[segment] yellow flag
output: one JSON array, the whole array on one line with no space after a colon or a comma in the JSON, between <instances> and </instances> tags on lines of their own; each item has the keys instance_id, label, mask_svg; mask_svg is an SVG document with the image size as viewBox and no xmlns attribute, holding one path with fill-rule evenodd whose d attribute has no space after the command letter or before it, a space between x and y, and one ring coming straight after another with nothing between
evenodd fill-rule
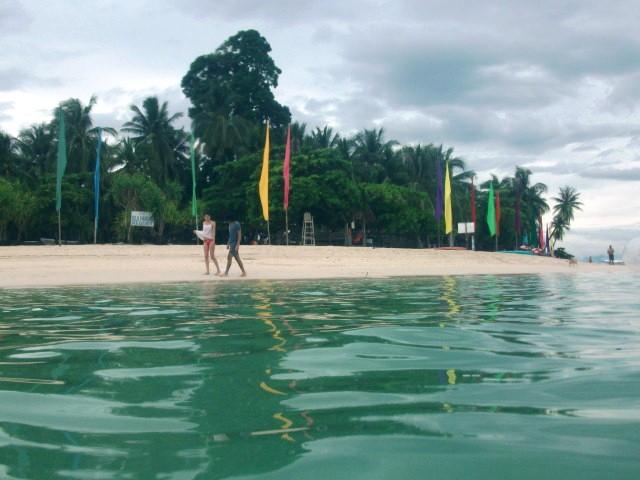
<instances>
[{"instance_id":1,"label":"yellow flag","mask_svg":"<svg viewBox=\"0 0 640 480\"><path fill-rule=\"evenodd\" d=\"M263 155L263 159L262 170L259 183L259 194L263 212L263 217L267 222L269 219L269 202L268 198L269 186L269 152L270 148L269 133L269 123L267 120L265 145Z\"/></svg>"},{"instance_id":2,"label":"yellow flag","mask_svg":"<svg viewBox=\"0 0 640 480\"><path fill-rule=\"evenodd\" d=\"M451 197L451 183L448 165L448 161L446 165L445 182L444 198L445 208L445 233L448 234L452 232L453 228L452 204Z\"/></svg>"}]
</instances>

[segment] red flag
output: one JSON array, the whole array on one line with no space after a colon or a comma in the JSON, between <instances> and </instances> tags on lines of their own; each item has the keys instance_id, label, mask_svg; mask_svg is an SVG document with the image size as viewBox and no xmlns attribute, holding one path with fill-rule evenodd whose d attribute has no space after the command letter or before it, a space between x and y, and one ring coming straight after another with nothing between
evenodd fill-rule
<instances>
[{"instance_id":1,"label":"red flag","mask_svg":"<svg viewBox=\"0 0 640 480\"><path fill-rule=\"evenodd\" d=\"M287 137L285 149L285 155L283 168L284 190L284 209L287 210L289 201L290 181L290 164L291 142L291 126L288 126Z\"/></svg>"},{"instance_id":2,"label":"red flag","mask_svg":"<svg viewBox=\"0 0 640 480\"><path fill-rule=\"evenodd\" d=\"M470 189L470 194L471 212L471 216L472 222L475 229L476 221L476 207L475 194L475 190L473 182L473 177L471 182Z\"/></svg>"},{"instance_id":3,"label":"red flag","mask_svg":"<svg viewBox=\"0 0 640 480\"><path fill-rule=\"evenodd\" d=\"M500 196L499 191L496 191L495 207L496 223L496 235L499 236L500 234L500 227L501 209Z\"/></svg>"}]
</instances>

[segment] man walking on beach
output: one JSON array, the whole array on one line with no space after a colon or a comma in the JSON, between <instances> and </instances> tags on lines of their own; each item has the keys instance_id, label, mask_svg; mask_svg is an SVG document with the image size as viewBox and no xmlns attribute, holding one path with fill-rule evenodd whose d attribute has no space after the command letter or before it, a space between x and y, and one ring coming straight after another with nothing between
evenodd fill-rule
<instances>
[{"instance_id":1,"label":"man walking on beach","mask_svg":"<svg viewBox=\"0 0 640 480\"><path fill-rule=\"evenodd\" d=\"M227 276L232 263L232 258L235 258L242 272L242 278L247 275L239 255L239 247L241 240L241 226L240 222L236 220L229 223L229 238L227 248L229 251L227 259L227 264L224 276Z\"/></svg>"},{"instance_id":2,"label":"man walking on beach","mask_svg":"<svg viewBox=\"0 0 640 480\"><path fill-rule=\"evenodd\" d=\"M609 259L609 264L612 265L614 264L614 250L612 246L613 245L609 245L607 252Z\"/></svg>"}]
</instances>

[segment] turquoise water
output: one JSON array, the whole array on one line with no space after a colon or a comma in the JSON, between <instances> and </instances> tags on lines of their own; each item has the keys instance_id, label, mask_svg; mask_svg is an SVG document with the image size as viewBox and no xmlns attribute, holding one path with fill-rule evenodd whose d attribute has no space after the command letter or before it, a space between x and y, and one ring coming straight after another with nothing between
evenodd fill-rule
<instances>
[{"instance_id":1,"label":"turquoise water","mask_svg":"<svg viewBox=\"0 0 640 480\"><path fill-rule=\"evenodd\" d=\"M0 291L0 479L215 479L219 478L366 479L640 479L640 314L639 275L458 277L383 281L261 282L211 282L202 284Z\"/></svg>"}]
</instances>

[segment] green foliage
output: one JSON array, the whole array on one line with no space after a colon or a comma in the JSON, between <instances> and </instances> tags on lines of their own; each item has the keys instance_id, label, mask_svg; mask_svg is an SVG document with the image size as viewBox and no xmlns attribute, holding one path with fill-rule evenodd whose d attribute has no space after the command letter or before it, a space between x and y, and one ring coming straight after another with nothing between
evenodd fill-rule
<instances>
[{"instance_id":1,"label":"green foliage","mask_svg":"<svg viewBox=\"0 0 640 480\"><path fill-rule=\"evenodd\" d=\"M407 187L399 186L386 182L379 184L363 184L363 191L370 210L375 213L372 223L376 226L380 232L395 235L403 235L417 237L426 234L435 227L435 220L431 212L424 208L429 203L427 196L424 192L418 192Z\"/></svg>"},{"instance_id":2,"label":"green foliage","mask_svg":"<svg viewBox=\"0 0 640 480\"><path fill-rule=\"evenodd\" d=\"M309 128L303 123L291 123L292 154L289 223L294 239L300 229L304 212L313 214L318 229L344 230L354 220L357 229L396 239L384 242L421 245L439 243L435 234L444 230L435 223L434 209L437 186L436 172L449 166L452 182L454 223L471 221L470 188L475 175L451 149L435 144L403 146L385 136L383 128L365 129L350 137L342 136L328 126ZM182 89L193 105L189 110L196 143L196 193L199 198L199 214L208 213L220 221L241 220L248 236L267 231L259 201L257 184L261 169L266 120L270 120L270 221L273 240L284 228L282 163L286 128L290 121L289 109L276 101L273 92L281 72L270 56L271 46L256 30L246 30L231 37L212 53L196 58L182 80ZM168 104L150 96L139 106L131 105L132 118L120 130L127 135L116 142L117 131L103 126L100 214L98 241L118 240L166 242L191 240L194 220L191 214L191 176L188 150L190 134L174 126L182 113L171 113ZM64 113L69 161L62 187L62 229L64 239L93 241L94 196L93 179L98 132L91 115L97 98L92 97L86 105L74 97L60 103L49 122L30 126L14 138L0 132L0 240L11 242L57 236L57 216L54 208L57 135L56 112ZM513 177L494 178L494 189L502 197L499 248L518 246L524 232L534 234L536 219L550 209L545 199L546 185L531 182L532 171L517 166ZM563 186L554 206L553 241L562 239L581 203L577 191ZM477 246L492 250L496 246L486 227L487 183L475 190L477 210ZM155 229L130 228L131 210L153 211Z\"/></svg>"}]
</instances>

